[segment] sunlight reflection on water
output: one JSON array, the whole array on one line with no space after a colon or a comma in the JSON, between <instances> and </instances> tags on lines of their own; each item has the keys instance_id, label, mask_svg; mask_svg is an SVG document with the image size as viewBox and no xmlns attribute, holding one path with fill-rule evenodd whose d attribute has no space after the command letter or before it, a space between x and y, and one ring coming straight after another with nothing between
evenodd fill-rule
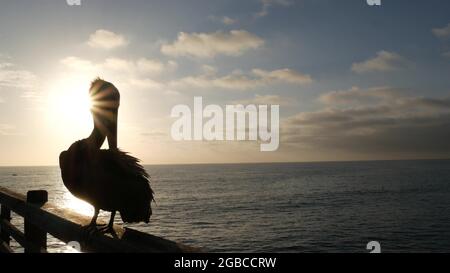
<instances>
[{"instance_id":1,"label":"sunlight reflection on water","mask_svg":"<svg viewBox=\"0 0 450 273\"><path fill-rule=\"evenodd\" d=\"M94 210L93 206L88 203L73 196L70 192L66 191L64 194L62 207L76 211L76 212L86 216L93 216L95 210Z\"/></svg>"}]
</instances>

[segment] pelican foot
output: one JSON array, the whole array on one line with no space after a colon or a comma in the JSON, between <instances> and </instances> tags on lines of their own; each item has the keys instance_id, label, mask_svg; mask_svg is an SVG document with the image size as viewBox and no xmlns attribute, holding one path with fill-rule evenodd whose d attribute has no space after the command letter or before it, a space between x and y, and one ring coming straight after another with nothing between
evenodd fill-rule
<instances>
[{"instance_id":1,"label":"pelican foot","mask_svg":"<svg viewBox=\"0 0 450 273\"><path fill-rule=\"evenodd\" d=\"M101 227L98 227L97 231L103 234L109 234L114 238L118 238L118 236L113 226L113 225L108 224L106 225L101 225Z\"/></svg>"},{"instance_id":2,"label":"pelican foot","mask_svg":"<svg viewBox=\"0 0 450 273\"><path fill-rule=\"evenodd\" d=\"M107 224L103 224L89 223L91 224L82 227L83 230L90 235L92 235L96 233L100 232L104 233L104 231L108 226Z\"/></svg>"},{"instance_id":3,"label":"pelican foot","mask_svg":"<svg viewBox=\"0 0 450 273\"><path fill-rule=\"evenodd\" d=\"M103 234L110 234L114 237L117 235L114 229L113 225L105 224L95 224L93 225L89 225L85 227L90 236L91 235L92 235L100 233Z\"/></svg>"},{"instance_id":4,"label":"pelican foot","mask_svg":"<svg viewBox=\"0 0 450 273\"><path fill-rule=\"evenodd\" d=\"M103 225L98 225L98 231L102 232L103 233L110 233L114 232L114 230L113 225L105 224Z\"/></svg>"}]
</instances>

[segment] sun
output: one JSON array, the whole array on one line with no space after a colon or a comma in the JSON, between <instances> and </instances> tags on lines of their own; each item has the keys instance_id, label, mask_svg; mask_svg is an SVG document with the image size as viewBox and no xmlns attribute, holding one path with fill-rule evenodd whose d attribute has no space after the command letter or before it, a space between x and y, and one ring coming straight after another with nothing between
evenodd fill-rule
<instances>
[{"instance_id":1,"label":"sun","mask_svg":"<svg viewBox=\"0 0 450 273\"><path fill-rule=\"evenodd\" d=\"M66 78L52 84L47 97L47 115L51 126L61 133L68 133L81 132L86 133L87 130L91 129L92 125L91 107L92 105L88 90L90 83L85 81L81 81L74 78Z\"/></svg>"}]
</instances>

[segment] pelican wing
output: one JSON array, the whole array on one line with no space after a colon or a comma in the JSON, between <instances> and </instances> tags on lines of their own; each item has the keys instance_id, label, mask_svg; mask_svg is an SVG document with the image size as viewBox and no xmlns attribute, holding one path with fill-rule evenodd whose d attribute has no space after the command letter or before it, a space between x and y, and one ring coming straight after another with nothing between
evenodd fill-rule
<instances>
[{"instance_id":1,"label":"pelican wing","mask_svg":"<svg viewBox=\"0 0 450 273\"><path fill-rule=\"evenodd\" d=\"M109 166L113 166L123 172L131 176L135 176L142 177L149 179L150 177L148 173L140 163L140 160L132 156L127 153L120 150L100 150L100 161L107 162Z\"/></svg>"}]
</instances>

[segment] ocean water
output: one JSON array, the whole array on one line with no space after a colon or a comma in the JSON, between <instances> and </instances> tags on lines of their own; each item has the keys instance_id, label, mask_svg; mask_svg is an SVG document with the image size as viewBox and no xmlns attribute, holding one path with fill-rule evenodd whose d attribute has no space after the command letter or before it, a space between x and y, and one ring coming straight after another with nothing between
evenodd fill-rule
<instances>
[{"instance_id":1,"label":"ocean water","mask_svg":"<svg viewBox=\"0 0 450 273\"><path fill-rule=\"evenodd\" d=\"M151 176L151 184L156 193L157 204L150 224L127 225L133 228L213 252L366 252L367 242L374 240L380 242L382 252L450 252L450 160L428 160L424 161L387 161L365 162L253 164L217 165L187 165L145 166ZM94 211L90 206L75 199L63 186L58 167L26 167L20 168L0 168L0 185L21 193L35 189L44 189L48 191L50 201L67 208L72 208L89 215ZM49 237L49 252L59 252L63 244ZM109 213L102 213L101 217L108 221ZM14 222L19 225L22 219L15 217ZM120 217L116 217L116 222L120 224Z\"/></svg>"}]
</instances>

